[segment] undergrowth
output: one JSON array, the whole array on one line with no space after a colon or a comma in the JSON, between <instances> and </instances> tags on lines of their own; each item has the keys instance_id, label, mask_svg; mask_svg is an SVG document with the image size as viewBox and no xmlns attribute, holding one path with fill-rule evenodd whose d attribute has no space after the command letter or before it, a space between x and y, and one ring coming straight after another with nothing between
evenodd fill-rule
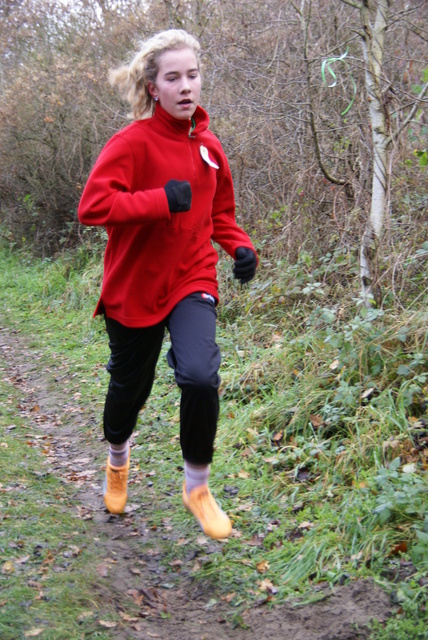
<instances>
[{"instance_id":1,"label":"undergrowth","mask_svg":"<svg viewBox=\"0 0 428 640\"><path fill-rule=\"evenodd\" d=\"M383 307L366 310L359 299L356 278L357 266L351 256L338 252L315 263L309 254L302 253L296 265L263 263L256 281L242 290L230 278L230 263L223 258L219 266L222 300L219 310L218 342L222 351L221 416L211 477L212 489L234 521L235 537L204 556L199 554L189 570L196 579L208 579L238 613L253 602L279 603L290 597L316 598L320 589L369 575L390 592L395 613L386 624L373 626L372 639L420 638L426 617L426 576L428 568L428 507L426 473L428 465L428 341L425 280L428 249L425 242L414 254L414 279L408 286L409 297L396 304L392 292L385 292ZM106 375L101 370L107 359L107 344L101 321L89 318L98 296L101 276L101 259L81 250L76 255L67 254L54 261L38 262L2 251L0 276L5 322L33 338L35 347L48 359L65 352L74 373L79 402L101 416ZM159 378L136 431L133 458L141 469L150 469L151 483L157 498L151 515L153 526L167 526L184 533L186 544L164 544L165 562L178 567L199 543L189 540L189 517L180 507L181 460L177 439L180 399L163 356L158 367Z\"/></svg>"}]
</instances>

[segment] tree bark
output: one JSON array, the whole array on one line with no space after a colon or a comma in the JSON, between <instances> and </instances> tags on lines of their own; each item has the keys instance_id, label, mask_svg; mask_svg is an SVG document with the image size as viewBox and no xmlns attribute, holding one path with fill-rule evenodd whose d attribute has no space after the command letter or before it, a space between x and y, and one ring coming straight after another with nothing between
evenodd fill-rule
<instances>
[{"instance_id":1,"label":"tree bark","mask_svg":"<svg viewBox=\"0 0 428 640\"><path fill-rule=\"evenodd\" d=\"M384 225L389 183L388 174L388 141L387 120L382 98L382 70L384 47L384 39L388 18L389 0L377 0L376 4L374 24L371 20L370 0L363 0L360 9L363 30L362 37L365 66L365 77L369 112L372 131L373 153L373 169L371 207L368 222L362 239L360 257L360 274L364 304L369 307L373 301L377 302L373 287L375 281L376 267L376 256Z\"/></svg>"}]
</instances>

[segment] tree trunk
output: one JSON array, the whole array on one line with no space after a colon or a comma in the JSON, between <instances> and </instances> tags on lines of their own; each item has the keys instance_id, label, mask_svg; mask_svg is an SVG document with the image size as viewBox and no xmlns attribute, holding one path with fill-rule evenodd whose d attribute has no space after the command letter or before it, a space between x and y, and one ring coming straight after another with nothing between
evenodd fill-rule
<instances>
[{"instance_id":1,"label":"tree trunk","mask_svg":"<svg viewBox=\"0 0 428 640\"><path fill-rule=\"evenodd\" d=\"M382 97L381 77L384 47L384 37L387 26L387 17L389 5L389 0L378 0L376 4L374 24L371 23L370 6L370 0L364 0L360 8L363 30L363 48L365 63L365 77L370 119L372 129L373 157L372 193L370 214L362 240L360 256L360 273L364 303L368 307L377 302L374 288L376 277L376 256L383 229L386 209L389 178L388 173L388 141L387 120Z\"/></svg>"}]
</instances>

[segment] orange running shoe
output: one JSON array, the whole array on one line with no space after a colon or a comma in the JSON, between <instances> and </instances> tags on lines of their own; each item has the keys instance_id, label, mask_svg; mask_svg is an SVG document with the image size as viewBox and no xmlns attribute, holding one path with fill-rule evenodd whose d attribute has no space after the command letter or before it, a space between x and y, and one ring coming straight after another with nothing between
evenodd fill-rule
<instances>
[{"instance_id":1,"label":"orange running shoe","mask_svg":"<svg viewBox=\"0 0 428 640\"><path fill-rule=\"evenodd\" d=\"M212 495L207 485L203 485L194 489L188 494L184 483L182 497L183 503L187 510L195 516L204 532L208 536L215 539L221 539L226 538L231 534L232 526L230 519L222 510L218 505Z\"/></svg>"},{"instance_id":2,"label":"orange running shoe","mask_svg":"<svg viewBox=\"0 0 428 640\"><path fill-rule=\"evenodd\" d=\"M126 465L119 467L115 467L110 464L110 458L107 459L106 472L103 487L103 491L104 501L109 512L115 514L123 513L127 500L127 482L130 465L130 454Z\"/></svg>"}]
</instances>

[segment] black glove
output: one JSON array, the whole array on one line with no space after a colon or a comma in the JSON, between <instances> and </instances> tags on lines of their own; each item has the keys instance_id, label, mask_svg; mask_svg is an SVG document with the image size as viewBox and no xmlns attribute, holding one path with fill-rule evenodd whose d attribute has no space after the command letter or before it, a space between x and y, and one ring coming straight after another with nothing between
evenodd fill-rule
<instances>
[{"instance_id":1,"label":"black glove","mask_svg":"<svg viewBox=\"0 0 428 640\"><path fill-rule=\"evenodd\" d=\"M233 272L235 278L240 280L241 284L245 284L254 278L257 264L257 259L253 250L245 247L240 247L236 249L236 257Z\"/></svg>"},{"instance_id":2,"label":"black glove","mask_svg":"<svg viewBox=\"0 0 428 640\"><path fill-rule=\"evenodd\" d=\"M171 180L165 185L164 189L167 197L170 213L189 211L191 207L192 194L190 183L186 181Z\"/></svg>"}]
</instances>

